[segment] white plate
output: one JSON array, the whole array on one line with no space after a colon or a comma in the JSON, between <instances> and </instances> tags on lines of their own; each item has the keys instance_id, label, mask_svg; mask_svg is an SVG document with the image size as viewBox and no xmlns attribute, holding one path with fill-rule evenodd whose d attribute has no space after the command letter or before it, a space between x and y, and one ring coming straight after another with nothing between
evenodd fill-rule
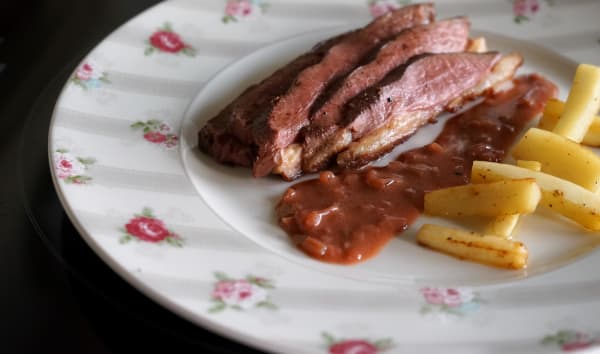
<instances>
[{"instance_id":1,"label":"white plate","mask_svg":"<svg viewBox=\"0 0 600 354\"><path fill-rule=\"evenodd\" d=\"M580 258L596 240L567 225L544 218L528 220L521 233L532 251L532 263L527 272L505 272L461 262L415 247L409 233L393 241L379 257L358 266L342 267L321 264L308 259L293 248L273 222L272 205L286 184L271 179L251 180L247 171L219 166L189 150L195 143L195 124L208 117L249 83L319 39L339 31L339 25L359 26L368 20L369 9L377 11L385 6L363 1L269 1L239 1L237 7L220 0L201 1L182 0L160 4L136 17L110 35L91 52L67 84L56 105L49 140L53 176L64 208L85 240L120 275L158 303L193 322L250 345L273 352L338 352L362 346L364 353L385 352L460 353L552 352L592 346L600 341L600 298L599 252ZM476 27L563 48L561 52L579 61L596 60L598 2L548 4L529 0L518 10L530 18L516 25L510 2L438 2L441 17L468 13ZM488 33L492 47L520 50L528 60L524 71L541 71L558 82L564 98L574 64L545 49ZM431 138L439 127L431 126L410 141L418 145ZM224 221L213 214L196 189ZM223 13L239 10L235 20ZM576 262L541 275L576 258ZM245 234L232 232L227 223ZM224 68L210 84L206 82Z\"/></svg>"},{"instance_id":2,"label":"white plate","mask_svg":"<svg viewBox=\"0 0 600 354\"><path fill-rule=\"evenodd\" d=\"M352 266L342 266L326 264L310 259L295 247L277 223L274 213L274 206L282 194L291 184L275 178L253 179L249 169L221 166L199 151L197 144L197 131L245 88L267 73L311 48L314 44L348 30L339 28L304 34L263 48L230 65L211 80L194 100L185 115L182 133L182 159L188 176L205 201L226 223L260 245L287 258L318 270L370 282L379 281L401 284L445 284L459 286L515 280L553 269L573 260L594 249L600 241L595 235L585 233L551 214L538 213L527 218L520 226L519 237L531 250L527 269L520 271L508 271L466 262L458 262L452 258L435 253L416 244L415 236L420 224L445 222L438 219L423 217L406 232L391 241L380 255L368 261ZM523 55L526 64L518 73L539 72L554 81L563 93L568 91L576 63L542 47L490 33L478 33L486 37L489 47L504 53L516 51ZM422 146L433 141L443 126L445 120L441 119L439 123L422 129L406 143L401 145L389 156L387 160L403 151Z\"/></svg>"}]
</instances>

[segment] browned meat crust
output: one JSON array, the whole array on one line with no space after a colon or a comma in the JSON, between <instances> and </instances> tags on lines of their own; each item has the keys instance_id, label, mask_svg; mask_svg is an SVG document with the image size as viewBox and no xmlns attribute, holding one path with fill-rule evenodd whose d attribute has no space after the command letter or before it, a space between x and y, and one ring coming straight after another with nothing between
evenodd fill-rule
<instances>
[{"instance_id":1,"label":"browned meat crust","mask_svg":"<svg viewBox=\"0 0 600 354\"><path fill-rule=\"evenodd\" d=\"M432 108L407 111L394 115L383 124L372 129L367 133L363 133L360 138L354 138L352 129L347 128L338 130L328 139L326 144L321 145L321 153L328 156L337 157L334 161L335 165L342 168L356 168L376 159L389 151L412 135L420 127L435 119L438 114L445 110L454 111L468 101L480 97L494 89L512 78L518 68L522 63L522 56L513 53L502 57L493 66L479 81L476 85L472 85L452 99L447 99L445 105ZM291 180L295 178L302 172L299 165L301 161L297 158L284 161L277 169L284 179ZM285 156L293 156L287 150Z\"/></svg>"},{"instance_id":2,"label":"browned meat crust","mask_svg":"<svg viewBox=\"0 0 600 354\"><path fill-rule=\"evenodd\" d=\"M249 87L202 128L199 133L199 147L222 163L230 163L251 168L257 152L252 148L253 140L251 128L253 119L264 109L272 103L272 98L285 92L299 73L304 69L319 62L327 51L351 33L351 32L337 36L318 44L309 52L298 57L259 83Z\"/></svg>"},{"instance_id":3,"label":"browned meat crust","mask_svg":"<svg viewBox=\"0 0 600 354\"><path fill-rule=\"evenodd\" d=\"M430 3L405 7L379 17L363 28L342 34L318 44L310 51L298 57L259 83L249 87L199 131L199 147L218 161L252 168L254 176L263 176L272 173L279 174L288 181L306 172L314 172L333 165L342 168L357 168L381 156L409 137L423 125L435 120L441 111L454 111L467 101L481 96L513 77L522 60L518 53L502 57L496 53L471 53L486 51L483 38L468 39L470 23L461 17L433 23L434 9Z\"/></svg>"},{"instance_id":4,"label":"browned meat crust","mask_svg":"<svg viewBox=\"0 0 600 354\"><path fill-rule=\"evenodd\" d=\"M310 108L317 98L330 82L349 73L369 54L388 40L402 31L413 26L431 22L434 17L434 9L431 3L404 7L377 18L365 27L350 34L329 49L320 62L307 68L300 72L285 94L274 98L274 104L271 110L264 111L256 117L252 130L254 141L258 147L258 156L253 166L253 175L258 176L264 176L270 173L277 164L280 151L295 141L298 134L303 127L308 125Z\"/></svg>"},{"instance_id":5,"label":"browned meat crust","mask_svg":"<svg viewBox=\"0 0 600 354\"><path fill-rule=\"evenodd\" d=\"M303 152L303 171L308 172L318 171L327 161L328 156L317 153L330 135L336 131L335 127L342 119L342 110L347 102L382 79L393 69L403 64L413 56L425 53L441 53L460 52L465 50L468 42L470 24L466 18L455 18L426 25L416 26L404 31L388 43L380 50L375 59L364 65L357 68L340 84L338 88L326 101L323 105L311 118L311 122L304 135Z\"/></svg>"}]
</instances>

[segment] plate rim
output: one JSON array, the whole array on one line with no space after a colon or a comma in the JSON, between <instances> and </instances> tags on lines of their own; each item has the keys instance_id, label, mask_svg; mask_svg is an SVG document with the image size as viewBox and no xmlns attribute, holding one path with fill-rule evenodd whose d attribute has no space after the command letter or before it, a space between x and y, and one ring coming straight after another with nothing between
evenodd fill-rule
<instances>
[{"instance_id":1,"label":"plate rim","mask_svg":"<svg viewBox=\"0 0 600 354\"><path fill-rule=\"evenodd\" d=\"M63 85L52 110L47 137L48 166L53 186L62 208L82 239L106 265L122 279L139 291L149 299L192 324L205 328L221 336L269 353L284 352L292 350L297 352L297 348L281 345L277 342L270 342L222 324L208 316L200 316L186 309L151 287L138 278L123 265L118 262L116 258L105 250L85 228L80 222L71 205L67 202L64 187L59 182L53 167L53 146L55 142L53 138L60 104L65 98L66 92L70 83L70 78L77 68L110 37L133 21L142 17L164 6L168 1L164 0L143 10L134 16L127 19L120 25L100 39L79 61L73 61L77 64Z\"/></svg>"}]
</instances>

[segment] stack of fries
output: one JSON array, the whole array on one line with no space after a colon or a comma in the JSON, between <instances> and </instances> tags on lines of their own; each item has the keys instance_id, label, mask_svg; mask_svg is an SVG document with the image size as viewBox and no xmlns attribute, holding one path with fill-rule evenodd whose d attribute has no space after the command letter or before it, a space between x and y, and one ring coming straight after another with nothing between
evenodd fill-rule
<instances>
[{"instance_id":1,"label":"stack of fries","mask_svg":"<svg viewBox=\"0 0 600 354\"><path fill-rule=\"evenodd\" d=\"M572 220L586 229L596 231L600 229L600 158L591 150L581 145L600 147L600 118L597 114L600 108L600 68L582 63L577 69L571 90L566 102L554 99L547 102L543 115L537 128L531 128L515 146L511 154L517 161L516 165L481 161L474 161L471 177L472 184L433 191L425 195L425 213L434 216L488 216L492 220L481 233L427 224L418 231L417 240L420 244L462 259L510 269L519 269L527 266L528 251L523 243L512 239L514 229L521 216L535 211L538 203Z\"/></svg>"}]
</instances>

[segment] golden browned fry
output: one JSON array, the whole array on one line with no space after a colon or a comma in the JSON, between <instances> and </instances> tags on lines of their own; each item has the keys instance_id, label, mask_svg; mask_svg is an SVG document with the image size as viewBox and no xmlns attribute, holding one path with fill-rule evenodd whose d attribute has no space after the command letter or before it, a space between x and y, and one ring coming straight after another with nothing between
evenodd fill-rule
<instances>
[{"instance_id":1,"label":"golden browned fry","mask_svg":"<svg viewBox=\"0 0 600 354\"><path fill-rule=\"evenodd\" d=\"M512 214L508 215L504 215L496 217L488 224L487 224L483 234L490 235L494 235L506 238L511 238L513 232L520 218L520 214Z\"/></svg>"},{"instance_id":2,"label":"golden browned fry","mask_svg":"<svg viewBox=\"0 0 600 354\"><path fill-rule=\"evenodd\" d=\"M536 128L531 128L527 132L512 150L512 154L515 159L532 160L541 162L542 171L577 184L593 192L600 190L600 159L592 150L561 136L549 131Z\"/></svg>"},{"instance_id":3,"label":"golden browned fry","mask_svg":"<svg viewBox=\"0 0 600 354\"><path fill-rule=\"evenodd\" d=\"M541 164L539 161L525 160L517 160L516 163L517 166L525 168L534 171L541 171Z\"/></svg>"},{"instance_id":4,"label":"golden browned fry","mask_svg":"<svg viewBox=\"0 0 600 354\"><path fill-rule=\"evenodd\" d=\"M418 232L417 236L417 240L420 244L433 249L462 259L504 268L515 269L526 268L528 256L528 251L523 243L510 240L502 237L486 235L430 224L424 224Z\"/></svg>"},{"instance_id":5,"label":"golden browned fry","mask_svg":"<svg viewBox=\"0 0 600 354\"><path fill-rule=\"evenodd\" d=\"M587 64L580 64L577 69L575 75L561 118L554 128L554 132L578 143L582 141L600 108L600 67Z\"/></svg>"},{"instance_id":6,"label":"golden browned fry","mask_svg":"<svg viewBox=\"0 0 600 354\"><path fill-rule=\"evenodd\" d=\"M538 127L541 129L552 131L560 119L564 111L565 103L557 99L548 100L544 109L543 115L539 122ZM597 147L600 146L600 116L596 115L593 120L581 143L585 145Z\"/></svg>"},{"instance_id":7,"label":"golden browned fry","mask_svg":"<svg viewBox=\"0 0 600 354\"><path fill-rule=\"evenodd\" d=\"M536 182L542 190L542 198L540 202L543 205L578 223L584 227L593 230L600 230L600 197L594 193L578 185L563 179L541 172L537 172L511 165L499 163L483 161L475 161L473 165L471 179L474 183L488 183L506 180L526 178L535 178Z\"/></svg>"},{"instance_id":8,"label":"golden browned fry","mask_svg":"<svg viewBox=\"0 0 600 354\"><path fill-rule=\"evenodd\" d=\"M489 216L493 217L506 215L531 213L535 210L541 197L540 189L533 178L523 178L525 179L505 180L487 184L472 184L436 190L425 194L424 210L426 214L438 216Z\"/></svg>"},{"instance_id":9,"label":"golden browned fry","mask_svg":"<svg viewBox=\"0 0 600 354\"><path fill-rule=\"evenodd\" d=\"M520 219L521 214L514 214L510 215L500 216L494 218L486 227L484 233L485 234L501 236L507 238L511 238L514 231ZM538 161L518 160L516 162L517 166L523 167L533 171L541 171L541 165Z\"/></svg>"}]
</instances>

